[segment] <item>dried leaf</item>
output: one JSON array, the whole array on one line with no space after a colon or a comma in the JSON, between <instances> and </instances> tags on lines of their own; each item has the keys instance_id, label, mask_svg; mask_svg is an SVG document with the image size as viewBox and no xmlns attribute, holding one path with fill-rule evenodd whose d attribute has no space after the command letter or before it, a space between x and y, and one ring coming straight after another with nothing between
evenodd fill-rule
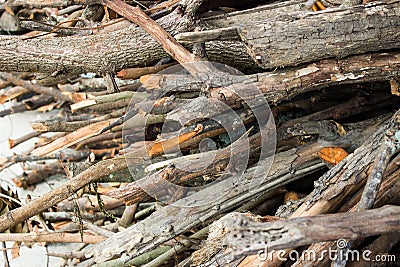
<instances>
[{"instance_id":1,"label":"dried leaf","mask_svg":"<svg viewBox=\"0 0 400 267\"><path fill-rule=\"evenodd\" d=\"M19 251L20 253L20 246L19 242L14 242L13 246L11 250L11 253L12 259L18 258L20 256Z\"/></svg>"},{"instance_id":2,"label":"dried leaf","mask_svg":"<svg viewBox=\"0 0 400 267\"><path fill-rule=\"evenodd\" d=\"M332 164L336 165L346 157L348 156L348 154L344 149L337 147L326 147L319 150L318 155L321 159Z\"/></svg>"},{"instance_id":3,"label":"dried leaf","mask_svg":"<svg viewBox=\"0 0 400 267\"><path fill-rule=\"evenodd\" d=\"M391 92L392 94L398 96L400 96L399 87L399 85L396 80L392 79L390 80Z\"/></svg>"},{"instance_id":4,"label":"dried leaf","mask_svg":"<svg viewBox=\"0 0 400 267\"><path fill-rule=\"evenodd\" d=\"M286 203L291 200L295 201L300 199L299 198L299 197L297 193L292 191L287 193L286 193L284 197L284 203Z\"/></svg>"}]
</instances>

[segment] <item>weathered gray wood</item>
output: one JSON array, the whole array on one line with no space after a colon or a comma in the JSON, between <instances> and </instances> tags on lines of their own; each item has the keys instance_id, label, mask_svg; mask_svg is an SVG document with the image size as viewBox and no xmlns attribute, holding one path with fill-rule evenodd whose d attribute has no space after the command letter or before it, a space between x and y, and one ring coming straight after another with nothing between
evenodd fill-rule
<instances>
[{"instance_id":1,"label":"weathered gray wood","mask_svg":"<svg viewBox=\"0 0 400 267\"><path fill-rule=\"evenodd\" d=\"M87 257L95 256L96 262L103 262L108 260L115 256L125 252L129 252L130 257L135 257L154 248L162 243L218 214L232 208L236 207L253 196L262 192L266 192L274 189L322 168L324 164L318 163L309 167L291 167L296 169L295 173L291 174L288 170L287 166L292 164L297 157L294 150L277 156L276 166L272 167L273 171L266 181L255 190L248 192L254 182L254 173L255 169L249 169L233 191L231 178L224 180L213 187L209 187L203 190L177 202L173 205L167 206L157 211L147 218L116 234L111 238L97 245L87 253ZM181 206L186 206L195 205L199 199L213 199L212 203L196 207L184 208ZM224 196L219 199L214 196ZM260 178L263 176L259 176L255 178Z\"/></svg>"},{"instance_id":2,"label":"weathered gray wood","mask_svg":"<svg viewBox=\"0 0 400 267\"><path fill-rule=\"evenodd\" d=\"M386 206L378 209L365 211L324 215L305 217L265 223L257 222L243 214L237 213L233 213L221 218L218 223L225 229L215 229L215 231L221 231L226 232L222 242L226 246L231 249L231 256L238 257L255 253L266 250L268 251L296 247L313 243L333 240L343 238L351 238L364 237L392 232L396 232L400 230L400 222L398 219L400 215L400 207L396 206ZM205 246L212 246L212 244L208 244Z\"/></svg>"},{"instance_id":3,"label":"weathered gray wood","mask_svg":"<svg viewBox=\"0 0 400 267\"><path fill-rule=\"evenodd\" d=\"M231 209L245 202L253 196L263 192L267 192L313 172L324 166L315 157L320 148L334 143L321 142L307 145L301 148L297 148L277 154L270 171L263 181L254 189L254 179L264 177L267 172L258 170L257 175L253 177L254 168L247 170L240 182L232 189L232 180L228 179L222 181L212 187L207 188L186 198L182 199L171 206L167 206L159 210L146 219L115 235L115 236L96 246L86 257L94 256L97 262L101 262L106 261L114 256L125 252L129 252L130 257L134 257L154 248L177 235L197 225L214 216L223 212L227 209ZM365 128L369 134L371 130L371 122L376 128L376 120L359 126L362 128L349 131L347 137L351 139L351 134L355 134L354 139L365 137L367 133L360 134L361 129ZM214 199L212 203L196 207L183 208L180 206L188 206L205 199ZM214 196L224 196L219 199Z\"/></svg>"}]
</instances>

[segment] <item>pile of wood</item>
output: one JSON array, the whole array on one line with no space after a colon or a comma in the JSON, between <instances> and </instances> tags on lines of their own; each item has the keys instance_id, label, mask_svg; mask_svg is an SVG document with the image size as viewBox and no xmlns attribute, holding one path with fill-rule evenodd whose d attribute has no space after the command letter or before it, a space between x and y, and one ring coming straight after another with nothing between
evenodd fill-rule
<instances>
[{"instance_id":1,"label":"pile of wood","mask_svg":"<svg viewBox=\"0 0 400 267\"><path fill-rule=\"evenodd\" d=\"M1 200L7 207L0 217L0 232L14 232L0 234L1 241L58 243L63 242L83 243L79 250L48 255L65 259L65 265L90 266L298 266L364 266L379 256L386 255L382 262L398 263L400 240L399 176L400 126L400 0L389 0L350 4L329 1L223 1L188 0L148 1L97 0L51 1L10 0L0 6L0 74L1 102L11 106L0 112L1 116L32 110L57 114L48 120L31 122L32 131L9 141L10 149L36 137L36 146L25 153L0 158L0 169L4 170L15 164L24 164L24 175L12 178L15 185L29 190L39 183L61 175L66 183L46 194L17 205L8 205L11 197L2 193ZM350 259L345 255L369 251L368 258ZM293 257L294 252L300 255L315 253L315 257ZM14 231L16 224L25 224L24 230ZM326 256L334 249L337 257Z\"/></svg>"}]
</instances>

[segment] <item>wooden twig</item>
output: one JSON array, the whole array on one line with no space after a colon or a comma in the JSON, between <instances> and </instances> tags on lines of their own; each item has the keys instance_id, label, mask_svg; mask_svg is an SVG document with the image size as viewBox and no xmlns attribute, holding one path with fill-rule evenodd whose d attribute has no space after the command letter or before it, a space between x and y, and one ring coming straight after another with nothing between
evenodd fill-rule
<instances>
[{"instance_id":1,"label":"wooden twig","mask_svg":"<svg viewBox=\"0 0 400 267\"><path fill-rule=\"evenodd\" d=\"M65 221L73 220L75 216L72 211L70 212L44 212L42 213L43 217L46 221L52 222ZM107 215L106 215L102 212L94 212L89 210L88 212L83 211L81 214L83 220L94 221L100 220L102 219L106 219ZM113 209L108 211L112 214L112 215L118 217L122 216L124 209L123 207Z\"/></svg>"},{"instance_id":2,"label":"wooden twig","mask_svg":"<svg viewBox=\"0 0 400 267\"><path fill-rule=\"evenodd\" d=\"M81 210L88 211L100 211L99 205L96 196L91 195L87 195L87 196L79 198L77 201L64 201L60 203L59 202L57 206L60 210L65 211L74 211L76 204L78 204ZM104 195L101 195L101 199L103 203L104 208L107 210L111 210L124 205L125 204L121 201ZM79 172L75 173L79 175ZM80 171L83 172L84 170Z\"/></svg>"},{"instance_id":3,"label":"wooden twig","mask_svg":"<svg viewBox=\"0 0 400 267\"><path fill-rule=\"evenodd\" d=\"M126 228L127 227L131 225L133 223L135 215L136 212L138 207L138 203L134 203L136 204L126 206L125 210L121 218L118 222L121 226Z\"/></svg>"},{"instance_id":4,"label":"wooden twig","mask_svg":"<svg viewBox=\"0 0 400 267\"><path fill-rule=\"evenodd\" d=\"M6 241L29 242L33 242L40 243L38 242L57 243L84 243L93 244L98 243L104 240L106 238L103 236L97 236L85 234L83 236L83 242L80 234L60 233L47 233L43 232L41 233L32 233L22 234L12 233L8 234L4 233L0 233L0 241Z\"/></svg>"},{"instance_id":5,"label":"wooden twig","mask_svg":"<svg viewBox=\"0 0 400 267\"><path fill-rule=\"evenodd\" d=\"M6 230L19 223L24 221L33 216L53 206L72 195L79 189L103 176L111 174L113 172L127 168L127 163L124 158L113 158L115 159L106 160L99 162L76 176L63 185L19 208L13 210L4 215L0 216L0 232L4 232ZM145 151L138 149L135 153L137 162L142 161L146 156ZM133 164L134 159L130 159L130 164Z\"/></svg>"},{"instance_id":6,"label":"wooden twig","mask_svg":"<svg viewBox=\"0 0 400 267\"><path fill-rule=\"evenodd\" d=\"M4 264L5 267L10 267L9 258L8 260L7 250L3 250L2 252L3 256ZM2 243L1 241L2 247L2 248L7 249L6 243L4 240Z\"/></svg>"},{"instance_id":7,"label":"wooden twig","mask_svg":"<svg viewBox=\"0 0 400 267\"><path fill-rule=\"evenodd\" d=\"M83 220L83 226L89 230L90 230L95 233L102 236L107 237L107 238L112 236L114 234L113 232L98 226L90 222Z\"/></svg>"},{"instance_id":8,"label":"wooden twig","mask_svg":"<svg viewBox=\"0 0 400 267\"><path fill-rule=\"evenodd\" d=\"M120 0L116 0L112 1L108 0L102 0L103 3L108 7L112 9L124 17L138 25L142 28L154 38L158 43L162 45L163 49L170 55L180 63L188 63L196 61L196 58L181 45L175 41L175 39L168 33L158 24L149 17L138 7L133 7Z\"/></svg>"},{"instance_id":9,"label":"wooden twig","mask_svg":"<svg viewBox=\"0 0 400 267\"><path fill-rule=\"evenodd\" d=\"M32 154L36 156L42 156L50 154L71 146L81 141L96 135L100 132L100 130L109 125L113 120L113 119L103 121L94 123L87 126L81 128L48 144L34 150Z\"/></svg>"},{"instance_id":10,"label":"wooden twig","mask_svg":"<svg viewBox=\"0 0 400 267\"><path fill-rule=\"evenodd\" d=\"M119 132L103 133L103 134L92 137L89 138L82 141L77 144L76 149L77 150L81 149L83 147L88 144L105 140L114 140L122 137L122 131L117 131Z\"/></svg>"},{"instance_id":11,"label":"wooden twig","mask_svg":"<svg viewBox=\"0 0 400 267\"><path fill-rule=\"evenodd\" d=\"M147 267L155 267L162 266L168 261L176 255L186 250L198 240L201 240L204 236L208 234L209 228L210 227L205 227L199 231L189 237L189 238L179 242L180 243L174 246L174 247L170 249L166 252L150 262L142 266Z\"/></svg>"},{"instance_id":12,"label":"wooden twig","mask_svg":"<svg viewBox=\"0 0 400 267\"><path fill-rule=\"evenodd\" d=\"M37 169L30 170L24 171L23 175L12 179L16 186L25 188L26 190L30 185L35 185L39 183L56 174L65 174L65 171L60 164L56 163L57 164L46 165Z\"/></svg>"},{"instance_id":13,"label":"wooden twig","mask_svg":"<svg viewBox=\"0 0 400 267\"><path fill-rule=\"evenodd\" d=\"M25 88L20 86L16 86L14 87L9 89L2 94L0 96L0 104L2 104L6 102L16 98L21 95L29 91Z\"/></svg>"},{"instance_id":14,"label":"wooden twig","mask_svg":"<svg viewBox=\"0 0 400 267\"><path fill-rule=\"evenodd\" d=\"M153 74L157 73L165 69L174 65L176 64L174 63L169 63L171 64L167 64L161 65L148 67L138 68L133 68L123 69L116 74L117 77L123 79L137 79L144 75Z\"/></svg>"},{"instance_id":15,"label":"wooden twig","mask_svg":"<svg viewBox=\"0 0 400 267\"><path fill-rule=\"evenodd\" d=\"M400 131L392 132L387 132L383 142L379 149L379 153L375 161L374 166L369 176L359 203L358 205L358 209L361 210L371 209L373 207L375 200L380 188L385 170L389 161L394 154L398 152L400 148L399 143Z\"/></svg>"},{"instance_id":16,"label":"wooden twig","mask_svg":"<svg viewBox=\"0 0 400 267\"><path fill-rule=\"evenodd\" d=\"M98 96L94 98L85 100L75 103L70 106L71 107L71 111L74 112L80 109L92 106L98 104L102 104L106 103L113 102L124 99L130 99L133 97L137 98L139 102L142 100L146 99L149 95L146 93L136 92L126 91L128 92L123 92L106 95L102 96Z\"/></svg>"},{"instance_id":17,"label":"wooden twig","mask_svg":"<svg viewBox=\"0 0 400 267\"><path fill-rule=\"evenodd\" d=\"M34 137L35 137L39 136L41 133L37 131L35 131L27 134L16 139L12 139L10 138L8 139L9 147L10 149Z\"/></svg>"},{"instance_id":18,"label":"wooden twig","mask_svg":"<svg viewBox=\"0 0 400 267\"><path fill-rule=\"evenodd\" d=\"M22 103L16 105L4 110L0 111L0 117L3 117L12 114L22 112L29 110L32 110L46 105L51 103L55 100L52 96L46 95L36 95L28 99L23 100Z\"/></svg>"},{"instance_id":19,"label":"wooden twig","mask_svg":"<svg viewBox=\"0 0 400 267\"><path fill-rule=\"evenodd\" d=\"M69 94L65 94L58 90L50 87L46 87L35 84L31 83L33 82L26 81L20 78L9 73L0 72L0 78L8 81L14 84L15 85L21 86L27 89L28 90L35 92L39 94L46 94L54 97L57 99L69 102L73 102L73 100L67 95Z\"/></svg>"}]
</instances>

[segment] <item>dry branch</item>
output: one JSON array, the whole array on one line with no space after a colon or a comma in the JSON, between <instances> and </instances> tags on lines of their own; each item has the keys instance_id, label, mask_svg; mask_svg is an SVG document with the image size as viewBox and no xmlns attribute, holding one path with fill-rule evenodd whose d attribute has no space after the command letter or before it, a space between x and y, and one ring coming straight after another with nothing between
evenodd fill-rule
<instances>
[{"instance_id":1,"label":"dry branch","mask_svg":"<svg viewBox=\"0 0 400 267\"><path fill-rule=\"evenodd\" d=\"M39 233L31 233L25 234L9 233L11 234L0 233L0 241L4 241L27 242L33 242L37 243L41 242L52 243L84 243L93 244L98 243L104 240L106 237L102 236L84 234L82 237L80 234L60 233L49 233L41 232Z\"/></svg>"},{"instance_id":2,"label":"dry branch","mask_svg":"<svg viewBox=\"0 0 400 267\"><path fill-rule=\"evenodd\" d=\"M60 150L71 146L79 142L96 135L100 132L100 130L109 125L114 119L110 119L108 120L94 123L81 128L75 131L48 144L34 150L32 154L36 156L42 156L59 151Z\"/></svg>"},{"instance_id":3,"label":"dry branch","mask_svg":"<svg viewBox=\"0 0 400 267\"><path fill-rule=\"evenodd\" d=\"M222 218L219 223L223 225L224 229L217 229L217 231L222 231L227 233L222 242L231 249L231 256L238 257L255 253L266 249L267 251L291 248L318 242L334 240L342 238L354 238L371 236L386 233L399 231L400 227L398 217L400 214L400 207L394 206L386 206L378 209L365 211L324 215L309 217L304 217L280 221L264 223L256 222L250 218L240 213L232 213Z\"/></svg>"}]
</instances>

